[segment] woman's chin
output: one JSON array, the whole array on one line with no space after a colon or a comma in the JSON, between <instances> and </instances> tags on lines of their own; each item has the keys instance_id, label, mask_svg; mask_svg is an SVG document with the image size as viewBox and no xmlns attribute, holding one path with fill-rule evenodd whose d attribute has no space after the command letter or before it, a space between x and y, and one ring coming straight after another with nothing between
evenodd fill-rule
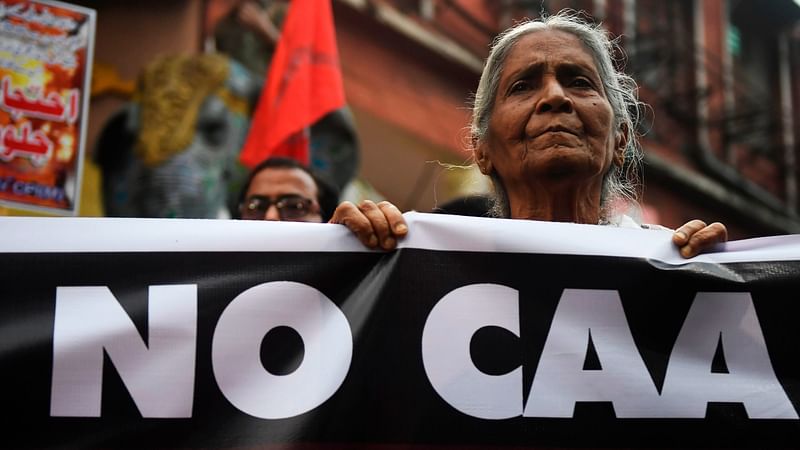
<instances>
[{"instance_id":1,"label":"woman's chin","mask_svg":"<svg viewBox=\"0 0 800 450\"><path fill-rule=\"evenodd\" d=\"M583 148L560 146L556 146L538 151L534 154L530 152L526 156L524 165L528 172L533 172L539 176L560 178L567 177L588 177L598 174L602 168L598 166L598 162Z\"/></svg>"}]
</instances>

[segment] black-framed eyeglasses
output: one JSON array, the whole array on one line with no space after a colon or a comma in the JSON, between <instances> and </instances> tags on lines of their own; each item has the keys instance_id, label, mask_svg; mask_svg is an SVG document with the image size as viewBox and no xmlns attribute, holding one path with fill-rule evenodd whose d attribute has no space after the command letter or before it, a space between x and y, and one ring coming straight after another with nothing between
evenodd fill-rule
<instances>
[{"instance_id":1,"label":"black-framed eyeglasses","mask_svg":"<svg viewBox=\"0 0 800 450\"><path fill-rule=\"evenodd\" d=\"M319 208L314 201L299 195L286 195L273 199L266 196L254 195L247 198L240 206L240 211L242 219L251 220L263 220L270 207L274 204L278 211L280 219L286 221L300 221L312 214L319 212Z\"/></svg>"}]
</instances>

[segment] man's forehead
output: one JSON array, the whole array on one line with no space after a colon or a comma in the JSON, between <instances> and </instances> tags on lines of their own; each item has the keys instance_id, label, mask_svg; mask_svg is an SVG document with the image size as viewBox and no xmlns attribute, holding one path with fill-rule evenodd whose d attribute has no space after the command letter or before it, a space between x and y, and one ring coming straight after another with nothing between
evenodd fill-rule
<instances>
[{"instance_id":1,"label":"man's forehead","mask_svg":"<svg viewBox=\"0 0 800 450\"><path fill-rule=\"evenodd\" d=\"M299 194L309 196L316 199L318 189L312 176L308 173L300 168L286 167L269 167L261 170L254 176L248 190L249 193L267 193L271 195L294 194Z\"/></svg>"}]
</instances>

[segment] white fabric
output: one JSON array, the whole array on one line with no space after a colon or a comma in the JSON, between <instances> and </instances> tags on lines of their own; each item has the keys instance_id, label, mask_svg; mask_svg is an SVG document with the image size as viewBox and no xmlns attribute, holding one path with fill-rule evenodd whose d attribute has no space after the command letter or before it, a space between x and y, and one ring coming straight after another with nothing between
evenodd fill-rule
<instances>
[{"instance_id":1,"label":"white fabric","mask_svg":"<svg viewBox=\"0 0 800 450\"><path fill-rule=\"evenodd\" d=\"M276 251L317 252L341 251L348 252L380 252L365 248L345 226L329 224L202 219L43 218L38 217L0 217L0 253L97 252L263 252ZM628 225L634 220L620 222L621 226L609 226L458 216L413 212L404 214L409 230L408 237L399 241L399 247L449 251L592 255L646 258L679 265L697 261L716 262L797 260L800 256L800 234L766 237L728 242L711 251L689 259L682 258L672 240L672 232L662 227L646 230Z\"/></svg>"},{"instance_id":2,"label":"white fabric","mask_svg":"<svg viewBox=\"0 0 800 450\"><path fill-rule=\"evenodd\" d=\"M608 225L615 226L623 228L637 228L659 230L666 230L673 231L672 229L656 224L649 224L639 223L629 216L624 214L615 217L610 221L609 221Z\"/></svg>"}]
</instances>

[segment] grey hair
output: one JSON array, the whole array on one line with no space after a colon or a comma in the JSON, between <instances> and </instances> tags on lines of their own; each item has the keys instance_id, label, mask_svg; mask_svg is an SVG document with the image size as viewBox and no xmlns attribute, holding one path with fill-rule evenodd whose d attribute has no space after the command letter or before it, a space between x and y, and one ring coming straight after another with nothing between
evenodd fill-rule
<instances>
[{"instance_id":1,"label":"grey hair","mask_svg":"<svg viewBox=\"0 0 800 450\"><path fill-rule=\"evenodd\" d=\"M525 20L504 31L494 39L473 100L472 122L470 128L472 145L476 147L486 136L505 60L514 46L524 36L535 31L554 30L566 32L576 36L585 46L593 58L614 116L614 124L617 129L626 129L628 133L627 145L624 151L625 162L621 168L614 163L605 176L601 196L601 222L609 221L618 202L637 207L639 174L643 153L638 141L637 128L643 103L638 100L638 87L634 79L615 67L615 61L623 62L624 54L616 41L599 25L589 23L574 11L564 10L556 14L533 20ZM496 199L492 214L501 218L510 216L508 199L499 176L493 171L490 175L494 185Z\"/></svg>"}]
</instances>

